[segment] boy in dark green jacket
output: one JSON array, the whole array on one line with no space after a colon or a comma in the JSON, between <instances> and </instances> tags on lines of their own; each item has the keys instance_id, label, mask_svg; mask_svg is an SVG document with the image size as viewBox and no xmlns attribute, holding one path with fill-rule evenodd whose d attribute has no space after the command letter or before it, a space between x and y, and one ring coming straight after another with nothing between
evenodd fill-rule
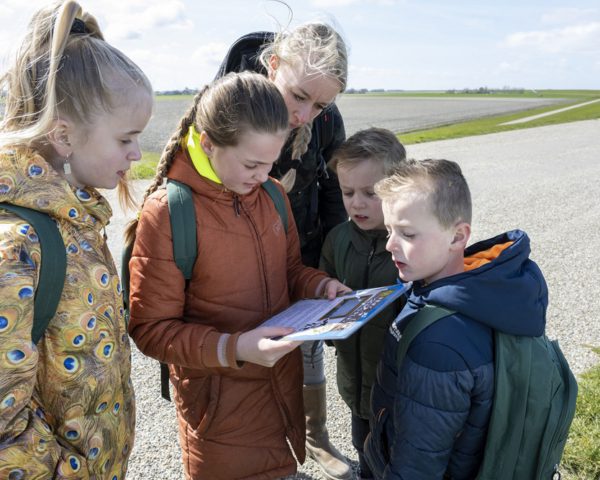
<instances>
[{"instance_id":1,"label":"boy in dark green jacket","mask_svg":"<svg viewBox=\"0 0 600 480\"><path fill-rule=\"evenodd\" d=\"M320 268L353 289L360 289L384 286L396 283L399 275L390 255L386 250L387 232L384 226L381 202L374 192L374 185L406 158L406 150L391 131L379 128L371 128L355 133L335 151L328 166L337 173L342 192L344 205L349 217L347 221L333 228L326 238L321 253ZM340 394L352 411L352 442L358 453L361 479L373 478L363 456L363 445L369 431L370 395L377 365L388 327L401 309L400 300L368 323L348 339L333 342L337 352L337 383Z\"/></svg>"}]
</instances>

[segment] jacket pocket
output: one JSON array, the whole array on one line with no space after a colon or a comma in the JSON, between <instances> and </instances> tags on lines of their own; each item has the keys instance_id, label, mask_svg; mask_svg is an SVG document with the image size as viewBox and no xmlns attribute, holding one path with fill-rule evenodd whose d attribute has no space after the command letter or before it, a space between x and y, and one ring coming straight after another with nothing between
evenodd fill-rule
<instances>
[{"instance_id":1,"label":"jacket pocket","mask_svg":"<svg viewBox=\"0 0 600 480\"><path fill-rule=\"evenodd\" d=\"M219 375L212 375L196 376L187 369L182 369L177 373L188 374L179 379L174 378L175 396L176 406L180 415L192 429L200 436L206 433L215 416L220 394L221 378Z\"/></svg>"}]
</instances>

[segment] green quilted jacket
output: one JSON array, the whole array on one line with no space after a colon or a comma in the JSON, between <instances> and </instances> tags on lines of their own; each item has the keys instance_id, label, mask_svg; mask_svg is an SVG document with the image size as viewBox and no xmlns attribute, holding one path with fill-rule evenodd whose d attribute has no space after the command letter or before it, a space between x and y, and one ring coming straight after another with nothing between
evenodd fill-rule
<instances>
[{"instance_id":1,"label":"green quilted jacket","mask_svg":"<svg viewBox=\"0 0 600 480\"><path fill-rule=\"evenodd\" d=\"M354 290L390 285L397 283L398 273L390 254L385 249L387 232L383 230L369 231L361 230L350 220L331 229L326 239L321 253L320 268L330 275L335 277ZM386 332L390 324L400 311L404 301L403 298L386 309L346 340L333 341L337 356L337 383L340 395L350 408L354 415L368 419L370 412L370 392L374 381L377 364L382 350Z\"/></svg>"}]
</instances>

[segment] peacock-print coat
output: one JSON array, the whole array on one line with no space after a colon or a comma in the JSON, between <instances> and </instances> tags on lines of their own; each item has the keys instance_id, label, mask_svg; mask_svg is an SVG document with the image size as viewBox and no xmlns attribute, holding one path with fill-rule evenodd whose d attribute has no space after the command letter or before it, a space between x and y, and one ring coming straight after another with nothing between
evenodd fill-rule
<instances>
[{"instance_id":1,"label":"peacock-print coat","mask_svg":"<svg viewBox=\"0 0 600 480\"><path fill-rule=\"evenodd\" d=\"M8 202L48 213L57 223L67 251L67 268L65 282L57 312L37 346L32 343L33 302L40 266L40 245L35 230L23 220L4 210L0 210L0 478L124 479L129 455L132 447L135 418L134 396L130 376L130 346L124 321L120 281L106 242L104 229L112 214L109 204L94 188L75 189L59 176L39 154L31 150L0 151L0 202Z\"/></svg>"}]
</instances>

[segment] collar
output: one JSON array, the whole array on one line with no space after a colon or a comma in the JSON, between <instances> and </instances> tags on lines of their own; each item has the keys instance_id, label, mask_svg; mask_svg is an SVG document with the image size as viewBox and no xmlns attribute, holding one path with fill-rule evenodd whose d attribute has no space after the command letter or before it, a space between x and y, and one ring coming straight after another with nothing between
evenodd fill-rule
<instances>
[{"instance_id":1,"label":"collar","mask_svg":"<svg viewBox=\"0 0 600 480\"><path fill-rule=\"evenodd\" d=\"M203 149L200 143L199 133L196 130L192 124L189 128L188 133L184 141L195 169L200 175L218 184L222 184L222 183L213 168L207 155Z\"/></svg>"}]
</instances>

